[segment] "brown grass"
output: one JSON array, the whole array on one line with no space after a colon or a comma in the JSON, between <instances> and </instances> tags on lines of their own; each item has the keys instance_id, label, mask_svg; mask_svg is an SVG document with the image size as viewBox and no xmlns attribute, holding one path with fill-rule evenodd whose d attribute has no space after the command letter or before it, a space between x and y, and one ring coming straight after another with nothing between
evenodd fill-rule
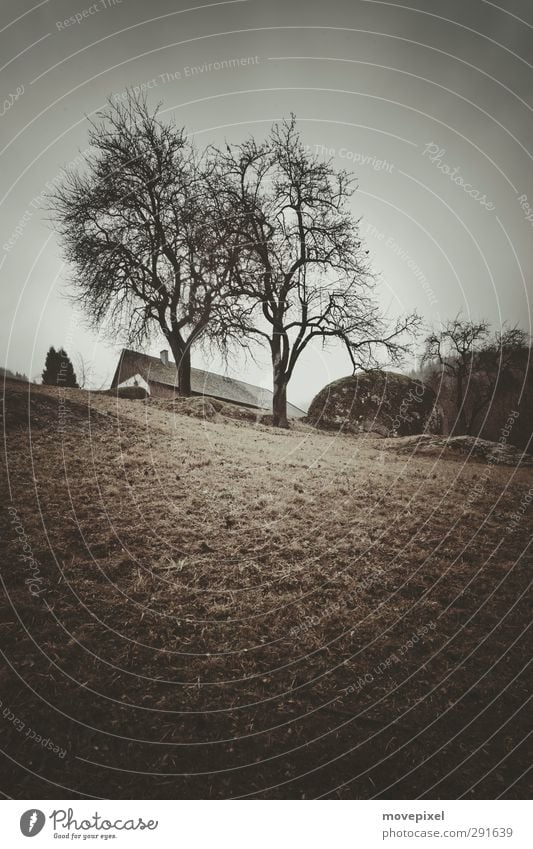
<instances>
[{"instance_id":1,"label":"brown grass","mask_svg":"<svg viewBox=\"0 0 533 849\"><path fill-rule=\"evenodd\" d=\"M67 390L64 433L59 431L57 390L33 386L30 406L24 385L8 382L6 393L6 503L17 512L2 511L2 534L7 551L3 573L7 603L1 629L5 660L0 686L6 747L4 792L14 797L217 798L256 796L263 798L393 798L522 797L527 795L527 646L530 516L523 501L533 483L531 470L464 459L398 452L389 440L319 433L301 423L284 432L256 422L256 415L217 404L131 400ZM31 596L21 542L27 541L38 564L42 593ZM11 715L67 751L62 758L26 737Z\"/></svg>"}]
</instances>

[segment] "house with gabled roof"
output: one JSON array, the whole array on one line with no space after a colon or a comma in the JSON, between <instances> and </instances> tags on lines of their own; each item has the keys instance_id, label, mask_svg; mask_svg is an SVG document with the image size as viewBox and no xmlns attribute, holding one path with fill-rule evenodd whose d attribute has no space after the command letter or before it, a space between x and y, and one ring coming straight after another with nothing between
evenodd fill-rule
<instances>
[{"instance_id":1,"label":"house with gabled roof","mask_svg":"<svg viewBox=\"0 0 533 849\"><path fill-rule=\"evenodd\" d=\"M161 351L159 358L147 355L128 349L122 349L110 388L116 390L123 387L136 386L143 387L149 396L170 399L178 396L178 377L175 363L169 360L168 350ZM271 390L253 385L230 377L192 367L191 372L192 394L216 399L225 402L266 412L271 412L273 394ZM306 412L288 402L287 411L288 417L299 418L306 416Z\"/></svg>"}]
</instances>

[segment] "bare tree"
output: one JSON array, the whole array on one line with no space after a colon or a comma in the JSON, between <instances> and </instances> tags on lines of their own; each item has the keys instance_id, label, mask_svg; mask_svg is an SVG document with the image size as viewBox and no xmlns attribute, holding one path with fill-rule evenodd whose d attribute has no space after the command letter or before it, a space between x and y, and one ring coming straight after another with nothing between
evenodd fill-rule
<instances>
[{"instance_id":1,"label":"bare tree","mask_svg":"<svg viewBox=\"0 0 533 849\"><path fill-rule=\"evenodd\" d=\"M301 354L313 339L338 339L345 345L354 369L378 366L377 354L380 348L393 362L398 362L407 349L403 334L418 327L418 317L413 314L388 327L373 298L374 282L366 264L367 254L359 238L358 225L348 206L354 190L352 180L345 171L336 171L330 162L325 162L310 154L302 144L292 115L291 120L274 125L266 141L260 144L253 139L213 152L217 167L211 172L212 197L217 208L217 217L234 236L226 242L231 257L228 261L234 270L233 292L242 300L240 334L265 341L269 346L273 372L273 419L275 425L287 427L287 387Z\"/></svg>"},{"instance_id":2,"label":"bare tree","mask_svg":"<svg viewBox=\"0 0 533 849\"><path fill-rule=\"evenodd\" d=\"M470 433L478 426L480 417L495 401L498 390L504 389L507 395L516 392L523 380L523 368L529 347L529 337L525 331L516 327L503 327L501 331L495 332L476 354L474 364L475 372L471 391L468 398Z\"/></svg>"},{"instance_id":3,"label":"bare tree","mask_svg":"<svg viewBox=\"0 0 533 849\"><path fill-rule=\"evenodd\" d=\"M78 351L76 358L76 363L77 377L79 388L86 389L91 379L93 369L92 368L92 364L86 360L82 354Z\"/></svg>"},{"instance_id":4,"label":"bare tree","mask_svg":"<svg viewBox=\"0 0 533 849\"><path fill-rule=\"evenodd\" d=\"M423 363L436 366L437 375L449 379L454 402L454 421L451 431L452 435L473 433L481 415L486 410L494 397L499 382L513 383L514 370L529 345L527 334L518 328L504 328L491 336L490 325L485 319L477 322L457 317L446 322L440 330L432 333L426 339Z\"/></svg>"},{"instance_id":5,"label":"bare tree","mask_svg":"<svg viewBox=\"0 0 533 849\"><path fill-rule=\"evenodd\" d=\"M73 281L76 297L94 326L106 325L110 332L133 345L142 344L157 327L167 339L177 365L179 391L183 396L191 394L191 347L210 332L222 347L231 323L223 319L232 299L228 298L231 253L220 248L224 237L222 226L211 227L206 199L204 167L183 130L160 120L157 111L151 114L144 99L129 95L125 103L111 103L90 126L89 137L92 150L82 171L69 171L52 199L52 206L64 246L66 258L74 267Z\"/></svg>"}]
</instances>

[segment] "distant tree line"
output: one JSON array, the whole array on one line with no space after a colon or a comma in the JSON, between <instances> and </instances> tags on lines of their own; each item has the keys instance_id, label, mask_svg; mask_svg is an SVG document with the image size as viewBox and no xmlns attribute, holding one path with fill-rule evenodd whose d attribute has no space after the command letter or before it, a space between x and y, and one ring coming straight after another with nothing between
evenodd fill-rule
<instances>
[{"instance_id":1,"label":"distant tree line","mask_svg":"<svg viewBox=\"0 0 533 849\"><path fill-rule=\"evenodd\" d=\"M30 381L26 374L18 372L19 371L14 372L8 368L4 367L0 367L0 376L3 376L5 378L9 378L24 381Z\"/></svg>"},{"instance_id":2,"label":"distant tree line","mask_svg":"<svg viewBox=\"0 0 533 849\"><path fill-rule=\"evenodd\" d=\"M531 449L533 410L533 376L531 340L526 332L516 327L505 327L499 331L492 331L489 322L467 320L459 316L446 322L426 338L424 354L418 376L434 389L444 415L445 429L450 435L471 435L497 441L510 413L514 411L519 413L508 439L513 445Z\"/></svg>"},{"instance_id":3,"label":"distant tree line","mask_svg":"<svg viewBox=\"0 0 533 849\"><path fill-rule=\"evenodd\" d=\"M311 342L336 340L344 346L353 368L373 368L386 361L398 364L410 347L410 336L420 325L415 312L389 322L379 309L358 222L348 206L355 189L351 175L310 153L302 143L294 118L274 124L263 141L254 138L219 149L211 147L201 153L184 131L150 111L144 99L130 93L124 102L110 104L89 127L90 151L82 170L69 171L51 200L66 259L73 269L73 293L95 327L103 326L130 345L142 345L154 331L163 333L177 363L179 394L191 395L191 351L198 343L226 354L235 345L248 350L256 343L266 345L272 365L273 424L287 427L287 388L302 353Z\"/></svg>"},{"instance_id":4,"label":"distant tree line","mask_svg":"<svg viewBox=\"0 0 533 849\"><path fill-rule=\"evenodd\" d=\"M19 371L14 372L8 368L4 367L0 367L0 376L4 377L24 381L28 381L29 379L26 374L18 372Z\"/></svg>"}]
</instances>

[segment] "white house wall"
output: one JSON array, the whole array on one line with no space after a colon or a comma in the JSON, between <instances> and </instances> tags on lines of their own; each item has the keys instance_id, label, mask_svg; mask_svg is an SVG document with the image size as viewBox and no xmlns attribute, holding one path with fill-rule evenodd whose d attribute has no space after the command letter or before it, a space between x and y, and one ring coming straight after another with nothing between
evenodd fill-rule
<instances>
[{"instance_id":1,"label":"white house wall","mask_svg":"<svg viewBox=\"0 0 533 849\"><path fill-rule=\"evenodd\" d=\"M147 394L150 394L150 388L148 383L140 374L136 374L123 381L119 384L119 388L125 387L136 386L140 386L146 390Z\"/></svg>"}]
</instances>

